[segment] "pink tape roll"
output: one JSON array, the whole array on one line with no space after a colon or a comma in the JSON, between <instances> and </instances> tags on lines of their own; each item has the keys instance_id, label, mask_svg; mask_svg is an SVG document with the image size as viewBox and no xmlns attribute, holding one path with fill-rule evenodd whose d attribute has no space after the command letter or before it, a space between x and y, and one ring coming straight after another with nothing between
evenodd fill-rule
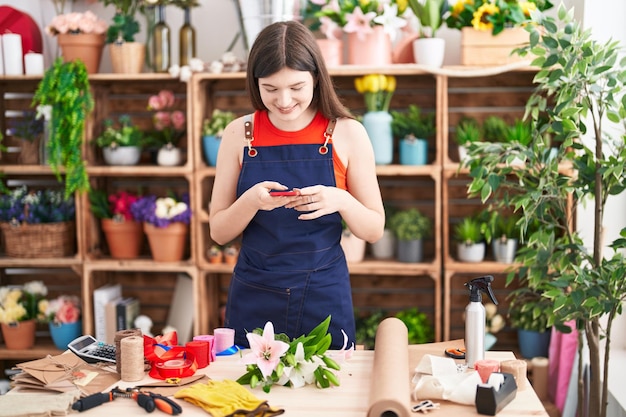
<instances>
[{"instance_id":1,"label":"pink tape roll","mask_svg":"<svg viewBox=\"0 0 626 417\"><path fill-rule=\"evenodd\" d=\"M487 359L483 359L475 362L474 368L479 374L483 383L487 383L488 380L491 373L499 371L500 365L499 361L495 360Z\"/></svg>"},{"instance_id":2,"label":"pink tape roll","mask_svg":"<svg viewBox=\"0 0 626 417\"><path fill-rule=\"evenodd\" d=\"M193 337L194 342L195 341L203 341L208 343L208 351L207 364L211 364L210 363L215 361L214 342L214 336L212 335L199 335Z\"/></svg>"}]
</instances>

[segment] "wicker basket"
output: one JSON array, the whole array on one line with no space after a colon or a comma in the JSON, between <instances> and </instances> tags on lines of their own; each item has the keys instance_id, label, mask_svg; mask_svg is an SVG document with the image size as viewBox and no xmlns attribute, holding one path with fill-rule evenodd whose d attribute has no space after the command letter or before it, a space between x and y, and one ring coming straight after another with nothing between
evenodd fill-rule
<instances>
[{"instance_id":1,"label":"wicker basket","mask_svg":"<svg viewBox=\"0 0 626 417\"><path fill-rule=\"evenodd\" d=\"M21 224L17 225L5 222L0 224L3 236L6 255L10 257L23 258L49 258L67 256L75 254L75 227L74 222L65 222L38 224Z\"/></svg>"}]
</instances>

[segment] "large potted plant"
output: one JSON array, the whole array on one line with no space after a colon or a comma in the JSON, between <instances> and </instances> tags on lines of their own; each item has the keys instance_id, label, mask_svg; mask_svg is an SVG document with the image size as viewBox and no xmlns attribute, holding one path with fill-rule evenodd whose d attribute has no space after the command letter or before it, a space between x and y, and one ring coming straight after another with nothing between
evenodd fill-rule
<instances>
[{"instance_id":1,"label":"large potted plant","mask_svg":"<svg viewBox=\"0 0 626 417\"><path fill-rule=\"evenodd\" d=\"M111 23L106 32L106 42L109 46L109 50L113 71L116 73L141 73L142 71L145 59L145 44L135 41L135 35L140 31L140 26L135 17L136 13L143 7L142 2L135 0L102 0L105 6L114 5L116 10Z\"/></svg>"},{"instance_id":2,"label":"large potted plant","mask_svg":"<svg viewBox=\"0 0 626 417\"><path fill-rule=\"evenodd\" d=\"M89 187L88 177L83 154L84 131L87 118L93 108L93 101L86 67L80 60L64 62L58 57L46 71L34 94L33 105L50 106L51 119L48 140L46 147L49 164L60 182L64 173L65 189L65 198L69 198L75 191L87 191Z\"/></svg>"},{"instance_id":3,"label":"large potted plant","mask_svg":"<svg viewBox=\"0 0 626 417\"><path fill-rule=\"evenodd\" d=\"M480 141L482 137L482 134L480 126L477 120L473 118L462 118L456 126L454 138L458 146L459 161L462 163L467 159L467 149L472 143Z\"/></svg>"},{"instance_id":4,"label":"large potted plant","mask_svg":"<svg viewBox=\"0 0 626 417\"><path fill-rule=\"evenodd\" d=\"M542 226L535 230L518 253L520 283L551 301L555 315L548 321L566 333L572 329L564 323L574 323L579 333L579 356L582 362L575 369L582 369L584 361L589 364L589 380L585 387L579 385L578 410L583 415L606 416L612 324L626 300L626 282L623 277L626 266L623 250L626 246L626 228L611 243L603 240L603 214L609 196L623 192L626 179L623 162L626 158L626 144L623 137L623 121L626 116L626 103L623 98L626 81L626 59L620 57L621 46L616 42L598 42L574 20L573 13L560 6L557 19L537 13L533 15L536 25L528 25L530 44L518 52L524 54L530 51L538 57L532 63L539 68L535 77L536 91L526 104L527 114L535 124L532 143L473 144L471 155L483 154L469 163L472 180L469 191L486 199L498 191L500 205L517 207L523 209L522 232L535 220ZM593 232L587 245L579 233L571 227L570 208L585 200L592 200L594 207ZM510 166L502 162L515 155L527 162L521 166ZM550 140L562 142L555 156L550 155ZM611 248L611 254L604 255L603 248ZM583 348L586 344L588 356Z\"/></svg>"},{"instance_id":5,"label":"large potted plant","mask_svg":"<svg viewBox=\"0 0 626 417\"><path fill-rule=\"evenodd\" d=\"M23 350L33 348L35 341L36 322L42 315L39 308L39 304L49 292L43 281L30 281L21 286L6 286L0 287L0 326L7 350Z\"/></svg>"},{"instance_id":6,"label":"large potted plant","mask_svg":"<svg viewBox=\"0 0 626 417\"><path fill-rule=\"evenodd\" d=\"M420 108L413 104L410 104L406 112L391 111L392 119L392 131L395 137L399 139L399 154L400 164L405 165L425 165L428 160L428 140L435 132L435 113L423 114Z\"/></svg>"},{"instance_id":7,"label":"large potted plant","mask_svg":"<svg viewBox=\"0 0 626 417\"><path fill-rule=\"evenodd\" d=\"M521 355L527 359L531 359L535 357L548 357L551 332L551 327L549 323L554 314L553 309L553 303L540 293L523 286L510 293L509 300L510 301L508 315L511 326L517 330L518 343Z\"/></svg>"},{"instance_id":8,"label":"large potted plant","mask_svg":"<svg viewBox=\"0 0 626 417\"><path fill-rule=\"evenodd\" d=\"M398 261L412 263L421 262L423 258L423 238L429 236L431 232L431 220L414 207L409 209L401 210L393 214L390 219L389 226L396 236L397 244Z\"/></svg>"}]
</instances>

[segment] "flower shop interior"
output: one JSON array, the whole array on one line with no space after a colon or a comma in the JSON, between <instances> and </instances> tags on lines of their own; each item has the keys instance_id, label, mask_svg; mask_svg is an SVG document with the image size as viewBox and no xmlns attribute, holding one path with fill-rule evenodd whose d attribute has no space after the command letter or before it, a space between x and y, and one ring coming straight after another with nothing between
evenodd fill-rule
<instances>
[{"instance_id":1,"label":"flower shop interior","mask_svg":"<svg viewBox=\"0 0 626 417\"><path fill-rule=\"evenodd\" d=\"M369 2L349 0L5 0L0 7L1 128L0 263L0 394L8 392L18 364L62 353L69 342L84 334L117 346L120 331L159 337L175 329L180 345L220 329L239 242L219 246L210 240L208 212L221 133L228 122L252 110L245 88L246 54L258 30L275 20L301 20L314 32L340 98L365 126L373 145L387 222L384 238L371 245L344 231L341 241L350 272L359 348L373 350L379 323L392 316L407 324L409 344L438 343L465 339L465 309L469 301L468 281L491 275L494 301L485 293L485 350L511 352L524 361L532 385L548 416L626 417L626 395L616 388L626 379L626 323L622 310L626 297L626 229L625 198L626 118L626 3L620 0L373 0ZM383 136L372 114L390 114ZM438 41L440 48L421 54L426 45L418 41ZM406 242L419 241L418 249L400 250ZM380 37L373 46L362 46L366 37ZM525 342L526 333L538 333L540 340ZM81 29L89 38L74 43Z\"/></svg>"}]
</instances>

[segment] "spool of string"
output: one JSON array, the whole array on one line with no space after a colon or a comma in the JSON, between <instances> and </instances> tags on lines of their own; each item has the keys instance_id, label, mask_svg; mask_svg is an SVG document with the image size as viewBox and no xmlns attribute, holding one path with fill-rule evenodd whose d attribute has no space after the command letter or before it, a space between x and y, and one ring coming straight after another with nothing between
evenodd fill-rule
<instances>
[{"instance_id":1,"label":"spool of string","mask_svg":"<svg viewBox=\"0 0 626 417\"><path fill-rule=\"evenodd\" d=\"M119 375L121 372L121 346L120 341L124 338L132 336L142 336L142 333L140 329L129 329L125 330L121 330L116 332L114 338L114 344L116 348L116 370Z\"/></svg>"},{"instance_id":2,"label":"spool of string","mask_svg":"<svg viewBox=\"0 0 626 417\"><path fill-rule=\"evenodd\" d=\"M121 373L120 371L121 380L127 382L135 382L141 380L144 376L144 360L143 337L139 336L129 336L120 340L121 352Z\"/></svg>"},{"instance_id":3,"label":"spool of string","mask_svg":"<svg viewBox=\"0 0 626 417\"><path fill-rule=\"evenodd\" d=\"M194 341L187 342L185 346L186 349L194 354L196 359L197 364L199 369L205 368L208 364L209 352L209 343L205 341L197 340L192 340Z\"/></svg>"},{"instance_id":4,"label":"spool of string","mask_svg":"<svg viewBox=\"0 0 626 417\"><path fill-rule=\"evenodd\" d=\"M527 374L527 364L525 360L514 359L516 360L505 360L500 363L501 372L506 373L512 374L516 382L518 389L522 390L526 388Z\"/></svg>"}]
</instances>

